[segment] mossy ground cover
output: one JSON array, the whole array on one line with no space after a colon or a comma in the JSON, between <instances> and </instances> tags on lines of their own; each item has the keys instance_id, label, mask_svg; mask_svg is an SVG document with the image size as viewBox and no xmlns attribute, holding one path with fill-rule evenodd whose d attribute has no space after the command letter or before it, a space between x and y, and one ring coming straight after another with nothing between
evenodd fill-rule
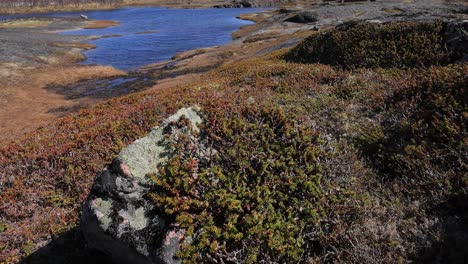
<instances>
[{"instance_id":1,"label":"mossy ground cover","mask_svg":"<svg viewBox=\"0 0 468 264\"><path fill-rule=\"evenodd\" d=\"M227 65L208 74L204 81L181 87L148 91L110 100L65 118L11 143L4 144L0 150L0 226L1 260L6 263L14 262L37 249L42 241L57 238L64 232L77 226L82 202L87 194L95 175L125 146L144 135L166 117L181 107L200 105L207 121L202 129L203 136L220 152L210 164L197 164L197 183L193 182L193 157L186 155L185 145L174 145L176 154L157 181L160 188L155 200L168 217L176 220L194 235L194 241L181 256L188 260L208 262L234 260L294 262L300 261L325 262L389 263L442 258L452 262L466 258L466 195L468 180L466 176L466 120L467 116L466 93L468 66L464 64L405 69L368 68L348 70L321 64L298 64L282 60L283 53L268 56ZM187 183L193 184L201 191L196 195ZM174 199L177 195L191 198L183 201ZM162 197L174 203L162 203Z\"/></svg>"}]
</instances>

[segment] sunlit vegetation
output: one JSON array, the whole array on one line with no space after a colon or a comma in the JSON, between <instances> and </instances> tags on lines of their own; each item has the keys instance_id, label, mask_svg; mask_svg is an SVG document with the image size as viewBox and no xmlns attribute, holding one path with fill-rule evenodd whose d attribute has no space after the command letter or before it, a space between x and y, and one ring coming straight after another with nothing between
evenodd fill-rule
<instances>
[{"instance_id":1,"label":"sunlit vegetation","mask_svg":"<svg viewBox=\"0 0 468 264\"><path fill-rule=\"evenodd\" d=\"M74 5L97 4L102 4L106 5L111 4L119 4L123 2L123 0L58 0L60 1L52 0L1 0L0 7L8 8L21 7L38 7L57 6Z\"/></svg>"},{"instance_id":2,"label":"sunlit vegetation","mask_svg":"<svg viewBox=\"0 0 468 264\"><path fill-rule=\"evenodd\" d=\"M322 63L350 68L369 67L411 67L447 64L452 58L444 49L444 23L440 21L432 21L430 22L403 22L386 24L370 23L364 23L347 25L337 30L333 30L315 37L309 38L290 52L286 57L289 61L311 63Z\"/></svg>"},{"instance_id":3,"label":"sunlit vegetation","mask_svg":"<svg viewBox=\"0 0 468 264\"><path fill-rule=\"evenodd\" d=\"M4 143L0 150L0 242L3 246L0 256L6 263L14 262L37 249L39 243L78 225L81 205L95 176L122 148L143 135L180 107L199 105L206 121L201 128L200 139L211 143L218 153L209 161L190 153L183 139L174 142L174 156L155 178L157 186L153 199L167 219L177 221L193 239L193 243L185 243L179 256L190 262L293 262L301 261L320 262L387 263L430 260L444 257L448 263L466 259L467 184L467 106L468 64L423 63L424 67L381 68L381 62L361 65L370 67L350 70L345 67L315 63L304 64L284 61L285 52L227 65L211 72L200 82L177 88L151 90L111 100L67 117L11 143ZM425 49L427 57L438 58L438 49Z\"/></svg>"},{"instance_id":4,"label":"sunlit vegetation","mask_svg":"<svg viewBox=\"0 0 468 264\"><path fill-rule=\"evenodd\" d=\"M17 20L4 22L0 23L0 28L33 28L42 27L46 26L50 24L50 21L41 20L29 19L20 19L22 20Z\"/></svg>"},{"instance_id":5,"label":"sunlit vegetation","mask_svg":"<svg viewBox=\"0 0 468 264\"><path fill-rule=\"evenodd\" d=\"M280 108L269 106L262 107L246 106L238 110L212 109L207 112L208 122L203 136L217 151L214 156L198 155L194 151L198 146L190 136L174 138L173 157L162 171L162 176L153 175L157 190L151 195L159 207L164 208L164 213L187 229L187 236L193 237L193 243L184 245L179 254L190 263L198 263L209 260L220 259L250 263L280 261L300 261L307 247L313 248L313 242L321 231L323 215L330 215L325 206L329 197L325 197L321 179L321 171L318 158L327 155L317 146L320 142L319 135L306 124L296 119L293 113L287 113Z\"/></svg>"},{"instance_id":6,"label":"sunlit vegetation","mask_svg":"<svg viewBox=\"0 0 468 264\"><path fill-rule=\"evenodd\" d=\"M105 28L113 26L117 26L121 23L117 21L101 20L90 20L92 21L88 21L82 28L87 29L96 29Z\"/></svg>"},{"instance_id":7,"label":"sunlit vegetation","mask_svg":"<svg viewBox=\"0 0 468 264\"><path fill-rule=\"evenodd\" d=\"M155 5L158 6L193 7L211 7L215 5L224 3L224 0L2 0L0 3L0 13L12 13L45 12L68 10L67 11L77 10L111 9L125 6ZM281 2L281 0L264 0L268 3L275 2Z\"/></svg>"},{"instance_id":8,"label":"sunlit vegetation","mask_svg":"<svg viewBox=\"0 0 468 264\"><path fill-rule=\"evenodd\" d=\"M102 9L113 8L117 7L122 4L123 4L123 0L62 0L58 1L48 0L2 0L0 3L0 13L14 13L37 12L46 12L62 10L83 10Z\"/></svg>"}]
</instances>

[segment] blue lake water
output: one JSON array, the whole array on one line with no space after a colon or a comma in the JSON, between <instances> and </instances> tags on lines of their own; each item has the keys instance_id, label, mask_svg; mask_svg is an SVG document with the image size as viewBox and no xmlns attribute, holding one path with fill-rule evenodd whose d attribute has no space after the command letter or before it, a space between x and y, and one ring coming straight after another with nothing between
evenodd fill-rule
<instances>
[{"instance_id":1,"label":"blue lake water","mask_svg":"<svg viewBox=\"0 0 468 264\"><path fill-rule=\"evenodd\" d=\"M169 60L176 53L197 48L221 45L231 41L231 34L242 26L251 24L253 22L236 19L240 14L258 11L257 9L173 9L148 7L140 8L129 7L115 10L101 11L53 13L40 16L78 16L85 13L90 19L103 20L115 20L120 22L119 26L102 29L82 29L60 33L70 35L99 35L118 34L123 36L88 41L98 48L84 52L88 59L82 63L89 64L97 64L110 65L123 70L132 70L144 65ZM148 34L136 34L146 31L155 31Z\"/></svg>"}]
</instances>

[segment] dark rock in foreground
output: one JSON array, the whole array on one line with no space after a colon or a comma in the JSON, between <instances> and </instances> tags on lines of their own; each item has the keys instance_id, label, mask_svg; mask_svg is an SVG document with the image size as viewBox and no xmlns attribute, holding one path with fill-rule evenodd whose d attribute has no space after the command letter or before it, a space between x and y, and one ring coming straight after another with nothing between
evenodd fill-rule
<instances>
[{"instance_id":1,"label":"dark rock in foreground","mask_svg":"<svg viewBox=\"0 0 468 264\"><path fill-rule=\"evenodd\" d=\"M100 172L95 180L91 191L84 205L82 219L82 230L89 247L101 251L118 263L133 263L137 264L160 263L181 263L174 256L179 247L179 242L183 237L184 231L178 229L159 216L157 210L146 196L152 185L152 182L147 175L156 171L167 159L168 154L166 133L177 133L170 124L185 115L194 130L202 121L195 110L189 108L180 110L175 114L164 121L160 126L155 128L145 137L136 141L124 149L106 170Z\"/></svg>"}]
</instances>

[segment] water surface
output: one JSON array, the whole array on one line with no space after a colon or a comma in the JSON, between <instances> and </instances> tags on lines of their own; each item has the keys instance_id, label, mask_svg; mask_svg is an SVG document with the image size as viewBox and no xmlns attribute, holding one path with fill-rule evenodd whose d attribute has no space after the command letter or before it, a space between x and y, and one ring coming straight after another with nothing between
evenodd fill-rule
<instances>
[{"instance_id":1,"label":"water surface","mask_svg":"<svg viewBox=\"0 0 468 264\"><path fill-rule=\"evenodd\" d=\"M116 20L120 22L119 26L102 29L83 29L61 33L69 35L106 35L117 34L123 36L97 39L89 42L95 44L98 48L84 52L87 57L85 64L96 64L111 65L118 69L127 70L135 69L141 66L157 62L169 60L176 53L197 48L221 45L231 41L231 34L242 26L253 23L235 18L240 14L253 12L259 9L173 9L144 7L146 8L135 8L131 7L114 10L84 12L90 19L105 20ZM49 16L79 16L83 12L50 13Z\"/></svg>"}]
</instances>

